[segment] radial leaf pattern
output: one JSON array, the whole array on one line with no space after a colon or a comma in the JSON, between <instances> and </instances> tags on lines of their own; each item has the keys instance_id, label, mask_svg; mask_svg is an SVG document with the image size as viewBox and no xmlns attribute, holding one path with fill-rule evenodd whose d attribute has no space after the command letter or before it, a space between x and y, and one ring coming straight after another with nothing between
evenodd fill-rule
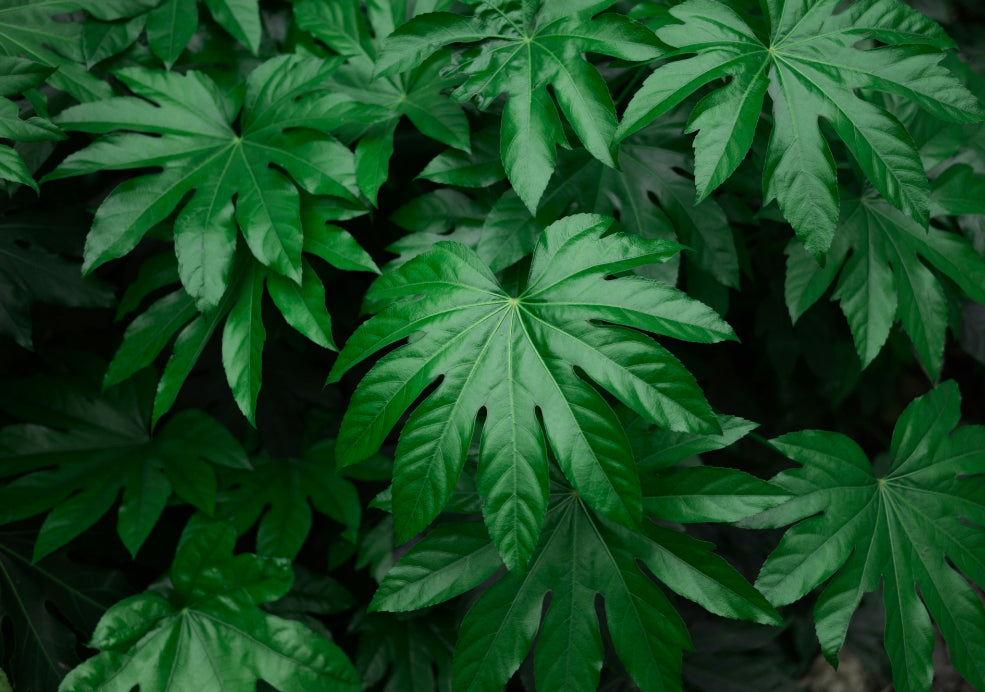
<instances>
[{"instance_id":1,"label":"radial leaf pattern","mask_svg":"<svg viewBox=\"0 0 985 692\"><path fill-rule=\"evenodd\" d=\"M670 258L681 248L674 243L622 234L604 235L612 220L585 213L564 218L545 230L534 252L526 285L518 296L511 297L473 251L457 243L443 242L378 280L366 298L392 301L382 312L362 325L348 341L330 375L330 381L375 352L410 336L410 342L387 354L363 379L344 417L337 447L342 464L354 463L374 452L405 411L439 379L439 385L415 407L402 432L397 449L393 495L399 540L407 540L426 527L448 501L461 471L479 412L485 412L480 441L478 485L490 534L510 569L521 568L533 552L546 509L548 444L574 487L601 513L632 527L640 520L640 483L627 437L610 406L589 381L605 389L652 422L676 430L716 431L719 423L691 374L667 351L639 330L691 341L712 342L735 338L731 328L709 308L668 285L636 276L606 279L612 274Z\"/></svg>"}]
</instances>

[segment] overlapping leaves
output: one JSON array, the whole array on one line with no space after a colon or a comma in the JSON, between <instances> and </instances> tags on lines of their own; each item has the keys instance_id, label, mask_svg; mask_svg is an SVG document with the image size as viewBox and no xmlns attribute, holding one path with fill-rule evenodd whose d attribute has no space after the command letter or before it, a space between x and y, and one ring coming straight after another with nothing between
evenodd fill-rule
<instances>
[{"instance_id":1,"label":"overlapping leaves","mask_svg":"<svg viewBox=\"0 0 985 692\"><path fill-rule=\"evenodd\" d=\"M376 68L382 75L393 74L415 67L444 45L478 43L457 53L451 64L465 79L451 95L460 101L476 97L483 108L504 92L509 96L501 119L501 157L510 182L531 212L535 212L556 162L556 145L567 142L557 108L546 87L550 84L562 112L587 150L606 165L615 165L612 149L617 117L605 80L583 56L587 51L632 61L651 60L662 53L650 32L622 15L608 14L591 18L613 4L613 0L561 3L548 0L535 3L518 0L490 0L475 3L472 17L443 12L423 14L397 28L387 41Z\"/></svg>"},{"instance_id":2,"label":"overlapping leaves","mask_svg":"<svg viewBox=\"0 0 985 692\"><path fill-rule=\"evenodd\" d=\"M33 564L30 558L31 541L15 532L0 532L0 661L18 689L54 690L67 670L79 660L79 644L85 640L107 607L129 592L120 572L92 568L55 553ZM0 676L0 690L5 689Z\"/></svg>"},{"instance_id":3,"label":"overlapping leaves","mask_svg":"<svg viewBox=\"0 0 985 692\"><path fill-rule=\"evenodd\" d=\"M85 0L83 7L95 18L87 21L83 28L80 57L89 67L126 49L144 32L149 49L169 68L177 61L198 29L200 16L199 4L205 4L214 20L255 55L259 48L262 28L258 0L158 0L128 0L109 3L98 0Z\"/></svg>"},{"instance_id":4,"label":"overlapping leaves","mask_svg":"<svg viewBox=\"0 0 985 692\"><path fill-rule=\"evenodd\" d=\"M985 264L970 243L962 236L933 227L925 229L879 198L868 196L858 199L846 199L842 223L822 269L801 247L790 245L787 250L786 300L791 316L795 320L820 298L838 276L834 296L848 320L862 366L867 366L880 352L894 323L899 319L910 337L924 367L935 381L940 371L947 327L947 300L940 282L928 265L955 282L969 298L985 305Z\"/></svg>"},{"instance_id":5,"label":"overlapping leaves","mask_svg":"<svg viewBox=\"0 0 985 692\"><path fill-rule=\"evenodd\" d=\"M71 21L63 21L67 15L77 10L105 4L102 0L8 0L0 0L0 56L23 58L53 70L49 82L53 86L67 92L80 101L92 101L110 97L112 91L108 84L60 53L59 49L70 53L81 44L81 24Z\"/></svg>"},{"instance_id":6,"label":"overlapping leaves","mask_svg":"<svg viewBox=\"0 0 985 692\"><path fill-rule=\"evenodd\" d=\"M771 441L774 447L802 466L775 476L772 482L795 497L788 502L747 521L751 527L779 527L795 522L763 567L756 584L775 606L791 603L827 581L813 612L824 655L835 661L861 597L882 584L886 613L885 645L893 666L895 687L902 692L930 690L933 677L934 620L947 641L953 665L976 688L985 687L985 667L981 653L985 648L985 608L969 581L985 585L985 482L985 426L955 428L960 418L960 395L956 384L949 380L911 403L900 416L893 434L888 471L879 477L858 445L841 434L819 431L794 432Z\"/></svg>"},{"instance_id":7,"label":"overlapping leaves","mask_svg":"<svg viewBox=\"0 0 985 692\"><path fill-rule=\"evenodd\" d=\"M420 132L450 146L467 151L469 147L469 125L462 105L450 99L446 93L454 84L454 79L441 75L441 62L435 59L402 74L379 76L375 74L381 43L395 28L417 15L447 9L452 3L448 0L376 2L367 3L365 15L358 0L341 0L329 3L318 0L307 0L295 6L295 18L300 28L310 33L347 61L332 75L332 89L362 104L360 121L347 124L340 129L340 135L347 141L360 140L355 150L357 179L364 194L375 203L379 188L387 178L396 124L405 115Z\"/></svg>"},{"instance_id":8,"label":"overlapping leaves","mask_svg":"<svg viewBox=\"0 0 985 692\"><path fill-rule=\"evenodd\" d=\"M643 126L703 86L722 77L729 81L700 101L693 111L687 131L695 131L696 181L700 200L731 175L749 150L767 92L773 102L773 125L763 174L766 202L774 199L810 253L824 254L832 240L840 212L834 161L818 124L822 117L848 147L874 189L922 227L928 225L929 189L922 162L908 133L895 117L854 92L864 88L896 94L912 100L939 119L960 122L980 121L984 112L973 96L939 62L952 41L932 20L894 0L863 0L836 14L840 0L768 0L764 3L768 28L763 30L718 0L689 0L670 9L671 22L658 22L657 37L676 49L675 55L694 55L662 65L645 81L628 106L619 130L621 138ZM861 51L854 46L866 37L878 40L883 47Z\"/></svg>"},{"instance_id":9,"label":"overlapping leaves","mask_svg":"<svg viewBox=\"0 0 985 692\"><path fill-rule=\"evenodd\" d=\"M116 75L135 94L77 106L64 111L57 120L65 129L110 134L64 160L46 179L56 179L98 171L158 167L163 170L122 182L99 206L86 245L84 270L89 271L132 250L153 225L164 220L194 191L175 218L174 239L182 284L203 311L217 306L228 286L239 230L257 261L302 286L302 234L300 191L355 201L358 194L351 151L323 132L338 124L338 96L315 91L336 66L336 62L283 54L260 65L247 77L241 107L234 95L222 92L208 76L194 71L181 74L126 67Z\"/></svg>"},{"instance_id":10,"label":"overlapping leaves","mask_svg":"<svg viewBox=\"0 0 985 692\"><path fill-rule=\"evenodd\" d=\"M0 524L47 512L34 549L34 559L43 557L89 528L116 504L122 493L117 526L119 536L131 553L136 554L160 517L173 493L207 513L213 513L218 481L212 464L247 469L249 464L239 444L224 427L202 412L187 408L152 435L149 431L149 388L153 386L153 375L147 373L101 394L93 382L44 375L6 383L0 394L0 409L27 422L0 428L0 475L7 479L0 491Z\"/></svg>"},{"instance_id":11,"label":"overlapping leaves","mask_svg":"<svg viewBox=\"0 0 985 692\"><path fill-rule=\"evenodd\" d=\"M18 142L30 142L63 139L65 135L47 119L37 116L21 119L19 105L5 97L15 96L41 85L56 69L24 58L0 55L0 140L12 140ZM0 181L5 180L27 185L38 191L38 186L21 157L12 147L0 143Z\"/></svg>"},{"instance_id":12,"label":"overlapping leaves","mask_svg":"<svg viewBox=\"0 0 985 692\"><path fill-rule=\"evenodd\" d=\"M334 440L326 440L311 448L299 458L272 458L265 456L253 457L251 470L224 474L223 479L227 485L218 496L215 518L228 521L242 534L257 524L256 549L259 555L295 559L312 529L313 509L345 525L345 539L355 542L361 519L361 506L355 485L335 472Z\"/></svg>"},{"instance_id":13,"label":"overlapping leaves","mask_svg":"<svg viewBox=\"0 0 985 692\"><path fill-rule=\"evenodd\" d=\"M278 599L289 592L293 578L289 561L281 558L265 558L250 554L232 555L236 536L232 528L219 523L194 532L180 545L170 570L170 586L131 597L111 607L98 623L90 645L103 651L73 670L59 686L59 692L129 692L137 687L143 692L176 692L193 689L220 689L232 692L254 692L260 679L281 692L305 692L322 689L357 692L362 688L359 676L338 646L299 623L264 613L258 606Z\"/></svg>"},{"instance_id":14,"label":"overlapping leaves","mask_svg":"<svg viewBox=\"0 0 985 692\"><path fill-rule=\"evenodd\" d=\"M239 252L222 298L216 308L200 311L186 291L180 287L160 297L131 322L106 374L104 385L109 386L122 381L153 362L174 338L172 351L157 388L152 419L154 423L171 408L180 390L214 333L222 326L222 362L228 384L242 413L252 424L262 381L262 355L267 335L261 310L265 291L292 328L320 346L335 350L331 321L325 302L325 288L318 274L307 258L302 258L302 277L300 285L280 274L269 270L245 252ZM304 230L304 252L318 257L340 269L379 272L374 262L347 231L325 222L323 210L316 204L306 204L302 210L301 226ZM136 308L149 294L178 281L180 270L173 257L160 255L147 261L123 299L120 310L124 314Z\"/></svg>"},{"instance_id":15,"label":"overlapping leaves","mask_svg":"<svg viewBox=\"0 0 985 692\"><path fill-rule=\"evenodd\" d=\"M534 549L547 506L548 443L567 477L589 504L607 516L631 526L638 523L641 514L639 480L627 437L609 404L587 380L594 381L650 421L676 430L715 431L719 423L693 377L671 354L638 330L704 343L735 338L731 328L709 308L666 284L634 276L606 279L608 275L671 258L680 248L674 243L621 234L604 235L612 219L580 213L546 228L534 252L526 284L517 297L511 297L471 249L446 241L380 278L366 296L369 301L389 301L387 308L360 327L348 341L330 375L332 381L375 352L410 336L412 341L385 356L362 380L348 407L339 436L339 461L353 464L375 451L404 412L440 377L440 384L416 407L404 427L396 453L393 496L398 538L405 541L426 527L446 504L458 480L479 411L484 410L477 482L491 536L510 569L524 565ZM623 327L597 325L598 320Z\"/></svg>"},{"instance_id":16,"label":"overlapping leaves","mask_svg":"<svg viewBox=\"0 0 985 692\"><path fill-rule=\"evenodd\" d=\"M724 561L710 552L710 545L647 521L635 532L601 516L561 482L554 482L545 524L537 548L525 573L503 573L476 601L461 624L453 665L453 681L455 690L493 692L506 684L533 646L533 670L538 691L596 690L602 665L603 646L596 606L596 595L602 595L606 623L614 650L642 691L679 689L682 651L691 647L687 630L665 594L638 564L642 564L673 590L720 615L766 623L777 622L777 615L758 592ZM389 572L373 600L371 609L400 611L430 606L476 587L501 567L498 556L481 523L455 523L439 526L418 543ZM770 500L758 508L776 504Z\"/></svg>"}]
</instances>

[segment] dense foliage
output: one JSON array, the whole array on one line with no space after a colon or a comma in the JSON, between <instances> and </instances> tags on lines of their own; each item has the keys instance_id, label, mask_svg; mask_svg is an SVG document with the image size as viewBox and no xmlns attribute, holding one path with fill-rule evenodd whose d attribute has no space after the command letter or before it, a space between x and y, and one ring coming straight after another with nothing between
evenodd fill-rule
<instances>
[{"instance_id":1,"label":"dense foliage","mask_svg":"<svg viewBox=\"0 0 985 692\"><path fill-rule=\"evenodd\" d=\"M985 47L974 41L985 20L975 3L874 0L0 0L0 270L0 692L437 691L798 690L825 661L859 660L872 684L924 692L952 671L985 690Z\"/></svg>"}]
</instances>

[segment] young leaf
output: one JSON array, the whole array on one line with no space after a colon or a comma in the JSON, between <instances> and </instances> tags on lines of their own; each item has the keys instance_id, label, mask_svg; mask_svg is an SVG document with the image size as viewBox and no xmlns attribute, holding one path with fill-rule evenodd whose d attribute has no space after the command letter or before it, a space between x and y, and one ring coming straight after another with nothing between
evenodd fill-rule
<instances>
[{"instance_id":1,"label":"young leaf","mask_svg":"<svg viewBox=\"0 0 985 692\"><path fill-rule=\"evenodd\" d=\"M940 372L947 326L947 311L944 291L931 267L955 282L970 299L985 305L985 264L973 247L962 236L933 227L925 230L880 198L865 197L845 202L844 219L823 268L796 245L787 248L786 302L794 321L822 295L841 272L833 295L847 318L862 366L868 366L881 350L895 321L899 319L911 338L921 362L934 381Z\"/></svg>"},{"instance_id":2,"label":"young leaf","mask_svg":"<svg viewBox=\"0 0 985 692\"><path fill-rule=\"evenodd\" d=\"M604 235L612 219L584 214L567 217L545 230L534 253L525 289L515 299L505 292L494 276L469 248L445 241L376 281L366 300L390 302L382 312L362 325L347 342L330 374L330 382L377 351L410 336L412 341L386 355L362 380L343 419L338 448L341 464L352 464L375 452L406 409L439 377L442 382L415 409L404 428L397 448L393 491L398 539L407 540L425 528L448 501L461 471L479 410L486 411L480 442L478 483L491 536L510 569L522 568L533 551L546 508L548 443L574 486L595 509L631 526L640 518L639 480L627 438L608 403L575 368L652 422L675 430L715 431L719 423L691 374L668 352L638 330L705 343L735 338L731 328L706 306L667 285L635 276L606 280L607 275L667 259L679 251L677 244L621 234ZM626 327L600 326L598 320Z\"/></svg>"},{"instance_id":3,"label":"young leaf","mask_svg":"<svg viewBox=\"0 0 985 692\"><path fill-rule=\"evenodd\" d=\"M451 96L462 101L475 97L483 108L504 92L508 97L501 124L501 156L509 180L530 211L534 214L555 165L555 146L566 141L554 101L547 91L547 84L552 86L557 103L586 149L606 165L615 166L611 150L616 129L615 109L607 87L599 72L583 58L586 51L633 61L651 60L662 54L650 31L621 15L608 13L592 20L592 15L614 3L607 1L562 10L556 2L519 3L514 0L494 0L476 5L471 18L443 12L423 14L400 26L387 40L376 68L379 74L390 75L414 68L444 45L479 42L477 46L459 52L451 65L465 77Z\"/></svg>"},{"instance_id":4,"label":"young leaf","mask_svg":"<svg viewBox=\"0 0 985 692\"><path fill-rule=\"evenodd\" d=\"M596 593L603 597L606 622L616 653L642 691L678 689L682 649L691 648L687 630L662 591L636 564L639 560L673 590L720 615L775 624L779 617L762 597L737 572L709 551L711 546L679 533L645 522L641 531L631 531L593 512L574 493L554 493L537 549L526 572L504 574L476 600L462 623L456 647L453 672L455 689L477 692L499 690L517 669L538 636L532 662L538 691L596 690L603 651L595 605ZM471 537L469 527L457 524L430 533L400 560L383 581L374 604L393 611L419 608L464 592L488 578L495 567L489 560L488 544L470 540L452 548L447 536L453 531ZM541 621L546 594L552 598Z\"/></svg>"},{"instance_id":5,"label":"young leaf","mask_svg":"<svg viewBox=\"0 0 985 692\"><path fill-rule=\"evenodd\" d=\"M756 584L775 606L791 603L827 581L813 612L824 655L833 663L844 642L851 618L863 594L875 590L882 578L886 616L885 645L893 666L895 687L902 692L926 692L932 688L934 636L931 615L947 641L953 666L976 688L985 687L985 668L981 654L985 645L985 608L968 580L985 585L985 531L985 491L981 473L985 459L985 426L970 426L953 430L960 418L960 394L954 382L948 381L911 403L900 416L893 435L888 473L877 479L869 460L854 441L837 433L807 430L773 439L773 446L802 467L776 475L773 482L795 497L788 502L747 521L752 527L779 527L794 523L763 567Z\"/></svg>"},{"instance_id":6,"label":"young leaf","mask_svg":"<svg viewBox=\"0 0 985 692\"><path fill-rule=\"evenodd\" d=\"M202 311L216 307L228 283L239 229L257 260L300 285L302 276L301 256L303 244L299 190L354 200L357 192L352 152L322 131L339 123L333 108L340 100L334 95L313 92L336 66L334 62L284 55L260 64L246 80L242 110L204 74L192 71L182 75L126 67L117 76L136 94L73 107L62 112L58 120L66 129L102 133L131 130L107 136L65 159L46 179L51 180L97 171L155 166L164 170L123 182L100 205L86 244L84 268L87 272L132 250L151 226L165 219L194 190L176 217L174 233L181 281Z\"/></svg>"},{"instance_id":7,"label":"young leaf","mask_svg":"<svg viewBox=\"0 0 985 692\"><path fill-rule=\"evenodd\" d=\"M253 692L261 679L280 692L299 692L320 689L359 692L362 684L354 668L338 646L299 623L265 613L257 606L278 599L289 591L292 579L289 561L246 554L232 556L236 533L229 527L218 523L195 532L180 545L171 568L172 587L166 589L166 597L150 591L116 603L100 620L90 645L104 651L72 670L59 687L59 692L129 692L134 688L172 692L205 686L235 692Z\"/></svg>"},{"instance_id":8,"label":"young leaf","mask_svg":"<svg viewBox=\"0 0 985 692\"><path fill-rule=\"evenodd\" d=\"M35 546L34 559L39 559L72 540L110 510L122 492L118 524L120 538L131 553L135 555L162 514L173 492L208 514L212 512L216 493L216 478L211 464L249 467L242 449L228 431L206 414L190 409L180 412L153 436L148 433L150 377L137 378L101 394L91 386L51 377L38 377L7 384L0 396L0 409L30 421L0 428L0 459L4 461L2 475L8 478L22 474L0 487L0 524L47 512Z\"/></svg>"},{"instance_id":9,"label":"young leaf","mask_svg":"<svg viewBox=\"0 0 985 692\"><path fill-rule=\"evenodd\" d=\"M924 228L928 221L929 189L922 162L910 136L894 115L855 94L861 88L893 93L912 100L939 119L964 123L980 121L985 113L970 92L939 63L951 41L934 22L896 0L865 0L835 14L841 0L768 0L768 36L759 35L737 12L718 0L689 0L668 10L673 22L662 22L656 31L659 39L677 49L674 54L694 56L661 65L644 83L628 105L617 135L622 138L646 125L703 86L723 77L729 82L703 99L694 109L687 131L699 131L695 139L696 181L700 200L731 175L748 152L767 91L773 103L773 125L764 171L765 202L775 199L807 250L818 258L829 249L838 219L839 205L834 161L820 130L818 118L826 120L852 153L866 177L881 195ZM859 51L854 46L867 37L885 44L882 48Z\"/></svg>"}]
</instances>

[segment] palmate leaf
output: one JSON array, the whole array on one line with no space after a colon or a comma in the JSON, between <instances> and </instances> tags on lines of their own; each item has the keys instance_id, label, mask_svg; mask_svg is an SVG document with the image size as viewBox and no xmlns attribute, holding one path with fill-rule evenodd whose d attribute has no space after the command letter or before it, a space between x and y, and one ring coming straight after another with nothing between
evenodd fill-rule
<instances>
[{"instance_id":1,"label":"palmate leaf","mask_svg":"<svg viewBox=\"0 0 985 692\"><path fill-rule=\"evenodd\" d=\"M416 15L446 9L453 4L448 0L411 3L406 0L384 3L369 3L365 14L358 0L339 0L332 2L306 0L295 5L294 13L297 24L347 60L332 76L332 89L363 105L360 121L351 123L340 129L340 135L346 142L360 140L356 148L356 172L361 190L375 204L379 188L386 179L396 123L405 115L420 132L450 146L467 151L469 147L469 126L462 105L452 100L444 93L454 86L454 80L441 74L439 61L433 59L401 75L378 76L374 74L382 42L397 24L402 24Z\"/></svg>"},{"instance_id":2,"label":"palmate leaf","mask_svg":"<svg viewBox=\"0 0 985 692\"><path fill-rule=\"evenodd\" d=\"M483 108L504 92L508 97L501 123L500 153L510 182L533 214L556 164L556 145L566 140L556 105L546 89L550 85L562 112L587 150L606 165L615 166L611 150L616 129L616 116L610 93L598 70L583 58L587 51L632 61L651 60L662 54L651 32L620 14L591 17L614 3L610 0L578 1L565 4L552 1L490 0L476 3L474 14L468 17L446 12L425 13L400 26L388 39L376 68L384 76L414 68L444 45L479 42L476 46L459 51L451 63L465 78L451 95L460 101L476 97Z\"/></svg>"},{"instance_id":3,"label":"palmate leaf","mask_svg":"<svg viewBox=\"0 0 985 692\"><path fill-rule=\"evenodd\" d=\"M92 382L47 376L7 382L0 392L0 409L26 422L0 428L0 474L9 480L0 489L0 524L47 513L35 544L34 559L39 559L70 541L91 526L115 505L122 493L117 528L122 542L135 555L161 516L172 494L205 512L213 512L217 483L213 464L245 469L250 466L239 444L225 428L202 411L184 409L153 435L149 433L149 392L153 386L153 375L148 373L102 393Z\"/></svg>"},{"instance_id":4,"label":"palmate leaf","mask_svg":"<svg viewBox=\"0 0 985 692\"><path fill-rule=\"evenodd\" d=\"M185 381L208 343L221 325L222 361L228 384L243 415L253 424L258 396L262 383L262 352L267 337L261 308L265 291L290 326L320 347L336 350L323 282L306 256L302 260L302 274L300 286L284 276L270 271L242 250L236 259L223 297L214 309L199 311L186 291L179 287L156 300L131 322L104 378L107 387L123 381L154 361L173 339L171 355L159 381L152 414L153 425L170 409ZM343 270L379 271L372 259L346 230L325 222L323 211L305 203L302 208L303 250ZM138 306L148 294L178 281L180 270L173 257L156 256L147 262L121 302L125 314Z\"/></svg>"},{"instance_id":5,"label":"palmate leaf","mask_svg":"<svg viewBox=\"0 0 985 692\"><path fill-rule=\"evenodd\" d=\"M171 585L159 591L149 591L117 603L99 620L90 645L103 651L71 671L59 687L59 692L179 692L216 688L231 692L254 692L260 679L281 692L310 692L316 690L358 692L362 684L353 666L337 646L300 623L265 613L257 605L277 600L289 592L292 582L290 561L280 558L265 558L250 554L232 555L236 536L232 528L219 523L194 532L180 545L170 571Z\"/></svg>"},{"instance_id":6,"label":"palmate leaf","mask_svg":"<svg viewBox=\"0 0 985 692\"><path fill-rule=\"evenodd\" d=\"M271 458L264 455L252 458L252 467L249 471L222 473L223 488L218 496L214 518L230 522L242 535L259 522L256 538L256 551L258 555L295 559L310 532L313 509L345 525L344 538L355 543L361 519L361 505L355 486L335 471L335 440L325 440L311 448L299 458ZM198 515L199 520L208 521L203 515Z\"/></svg>"},{"instance_id":7,"label":"palmate leaf","mask_svg":"<svg viewBox=\"0 0 985 692\"><path fill-rule=\"evenodd\" d=\"M503 573L474 603L460 626L453 664L453 688L465 692L490 692L501 689L515 672L535 642L533 664L537 691L596 690L603 657L603 645L596 610L596 593L602 596L607 627L616 653L642 691L680 690L681 652L691 647L686 627L663 592L637 564L641 563L673 590L722 616L775 624L779 617L767 603L732 567L711 552L711 545L646 521L634 532L596 513L575 493L559 484L554 486L540 541L525 573ZM449 599L481 584L501 565L481 523L441 525L418 542L388 573L370 606L371 610L401 611L425 607ZM551 600L544 613L544 602L549 592Z\"/></svg>"},{"instance_id":8,"label":"palmate leaf","mask_svg":"<svg viewBox=\"0 0 985 692\"><path fill-rule=\"evenodd\" d=\"M54 690L68 669L77 663L79 644L85 640L107 607L130 592L121 573L85 566L58 554L51 555L33 565L30 558L31 541L21 536L0 532L0 625L0 665L4 666L18 690ZM4 687L0 677L0 691Z\"/></svg>"},{"instance_id":9,"label":"palmate leaf","mask_svg":"<svg viewBox=\"0 0 985 692\"><path fill-rule=\"evenodd\" d=\"M393 502L399 541L407 540L428 526L448 501L462 469L478 412L484 408L477 481L490 534L510 569L522 568L534 549L547 505L547 444L567 476L586 501L603 514L630 526L638 523L641 514L639 480L627 438L609 404L575 368L652 422L677 430L716 431L719 423L693 377L669 352L637 330L706 343L736 338L731 328L709 308L666 284L634 276L606 280L607 275L673 257L680 245L623 234L604 235L613 220L583 213L565 218L545 230L534 253L525 288L512 298L471 249L446 241L380 278L367 294L367 301L391 301L387 308L361 326L347 342L329 376L330 382L373 353L410 336L410 342L386 355L360 382L343 420L337 447L341 464L352 464L375 452L404 412L440 377L441 383L414 409L399 439L394 470ZM626 327L599 326L596 320Z\"/></svg>"},{"instance_id":10,"label":"palmate leaf","mask_svg":"<svg viewBox=\"0 0 985 692\"><path fill-rule=\"evenodd\" d=\"M963 236L932 227L926 230L880 198L867 196L859 199L845 199L842 223L822 269L801 247L791 244L787 249L786 300L791 317L794 321L821 297L838 276L838 282L832 298L838 301L848 321L863 368L879 354L897 318L911 339L922 364L934 381L940 372L947 328L947 302L943 288L931 267L957 284L968 298L985 305L985 263Z\"/></svg>"},{"instance_id":11,"label":"palmate leaf","mask_svg":"<svg viewBox=\"0 0 985 692\"><path fill-rule=\"evenodd\" d=\"M756 584L775 606L792 603L826 581L813 611L818 635L826 657L834 662L863 593L874 591L882 578L886 618L885 645L892 664L895 689L905 692L930 690L933 674L934 631L931 616L947 641L953 666L976 688L985 688L985 609L969 581L985 585L985 484L981 475L985 465L985 426L968 426L953 430L960 418L960 396L956 383L948 381L911 403L900 416L893 434L888 472L878 479L869 460L855 442L839 434L821 431L805 431L777 437L771 444L802 467L776 475L773 482L795 498L746 522L751 527L779 527L794 523L763 567Z\"/></svg>"},{"instance_id":12,"label":"palmate leaf","mask_svg":"<svg viewBox=\"0 0 985 692\"><path fill-rule=\"evenodd\" d=\"M689 0L670 9L673 22L662 22L655 32L662 41L676 48L675 55L694 55L659 66L630 101L619 128L619 138L636 131L704 85L724 77L730 81L697 103L687 129L695 132L695 177L700 200L732 174L749 150L767 92L773 102L773 124L764 171L765 202L774 199L811 255L821 256L829 246L840 214L834 161L817 121L823 117L846 145L875 189L918 224L927 227L929 187L921 160L904 126L884 109L856 95L855 89L865 88L896 94L912 100L937 118L964 123L982 120L983 110L969 91L939 62L952 42L934 22L895 0L859 0L835 15L840 0L766 0L768 35L758 34L737 12L717 0ZM854 45L868 37L886 44L878 49L857 50Z\"/></svg>"},{"instance_id":13,"label":"palmate leaf","mask_svg":"<svg viewBox=\"0 0 985 692\"><path fill-rule=\"evenodd\" d=\"M338 124L338 96L316 91L338 63L283 54L260 65L246 79L242 108L203 74L192 70L182 75L126 67L116 75L136 94L73 107L62 112L57 120L65 129L110 134L66 158L45 180L63 178L97 171L157 167L162 171L121 182L99 206L86 244L84 270L89 271L132 250L151 227L167 218L190 192L194 192L175 217L174 238L182 284L203 311L217 306L228 284L239 231L259 262L301 286L303 237L299 191L356 201L357 191L352 151L323 132Z\"/></svg>"}]
</instances>

